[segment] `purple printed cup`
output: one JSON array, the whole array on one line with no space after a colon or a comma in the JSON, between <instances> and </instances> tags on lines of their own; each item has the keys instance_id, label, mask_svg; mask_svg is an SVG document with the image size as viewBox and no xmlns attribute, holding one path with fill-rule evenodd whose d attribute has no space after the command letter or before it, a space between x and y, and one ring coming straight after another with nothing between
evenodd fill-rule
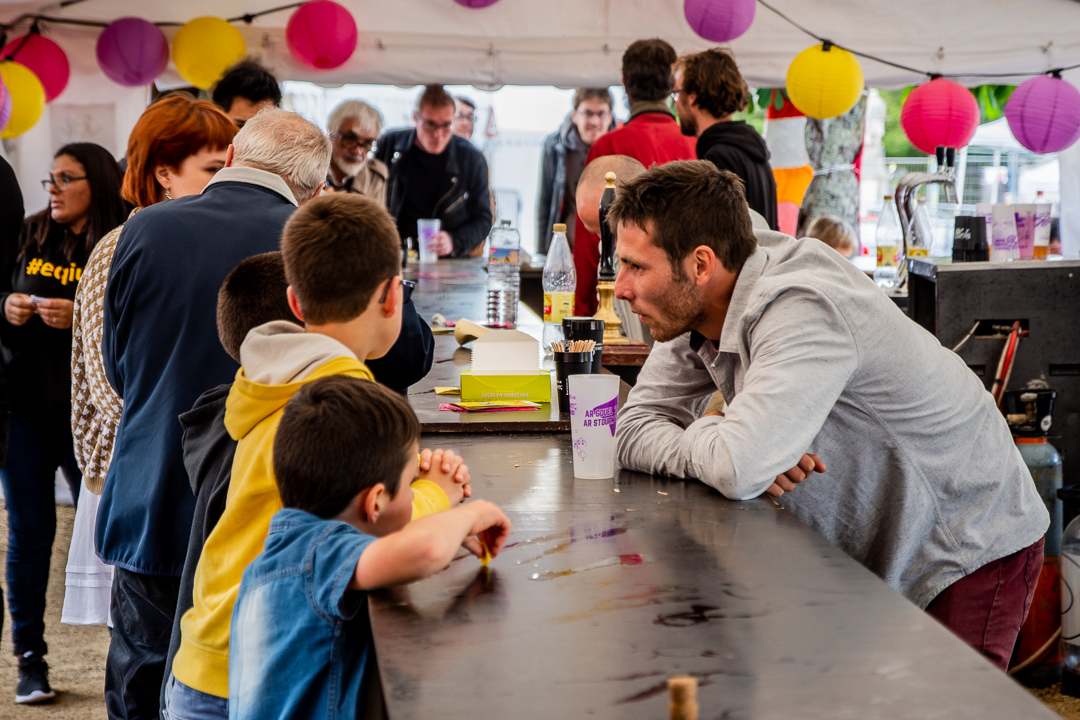
<instances>
[{"instance_id":1,"label":"purple printed cup","mask_svg":"<svg viewBox=\"0 0 1080 720\"><path fill-rule=\"evenodd\" d=\"M607 374L587 374L568 376L574 470L575 477L582 479L599 479L610 478L614 476L616 419L618 408L619 376Z\"/></svg>"}]
</instances>

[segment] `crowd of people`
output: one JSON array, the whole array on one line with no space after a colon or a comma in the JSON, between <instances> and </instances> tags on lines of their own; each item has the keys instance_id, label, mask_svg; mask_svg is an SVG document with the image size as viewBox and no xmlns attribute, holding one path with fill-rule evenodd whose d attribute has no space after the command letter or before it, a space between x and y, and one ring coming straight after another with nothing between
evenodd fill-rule
<instances>
[{"instance_id":1,"label":"crowd of people","mask_svg":"<svg viewBox=\"0 0 1080 720\"><path fill-rule=\"evenodd\" d=\"M60 467L77 501L65 615L72 623L112 623L104 692L109 718L208 718L354 714L372 651L355 591L407 582L442 569L462 544L479 557L498 555L511 526L498 507L471 497L469 467L451 450L420 450L419 423L401 394L430 371L435 342L401 278L402 250L416 243L418 219L442 221L430 247L441 257L467 257L483 244L493 221L487 162L471 143L476 105L433 84L419 93L411 128L385 129L379 111L358 99L337 106L325 129L280 108L279 84L263 68L245 60L218 82L211 102L176 93L153 102L132 131L122 166L100 146L80 142L60 147L44 182L51 205L26 219L11 167L0 160L0 288L5 457L2 474L9 522L6 589L19 676L17 703L50 700L44 629L45 594L56 521L52 482ZM595 311L598 240L578 212L583 183L605 159L639 168L624 177L610 219L619 239L617 292L659 341L617 423L620 463L627 468L703 480L731 498L784 494L789 509L1000 664L1030 601L1047 516L1001 419L973 374L895 308L868 279L824 244L776 233L776 190L763 138L734 116L748 105L748 88L729 53L715 49L679 58L667 41L652 39L631 43L621 62L631 116L619 126L607 88L578 88L565 123L544 142L537 218L541 248L554 223L568 224L578 275L576 312ZM842 254L851 248L850 230L824 218L819 233ZM719 391L726 403L724 414L706 409L703 399ZM809 479L824 469L830 463L831 486ZM854 431L869 439L858 448L848 441Z\"/></svg>"}]
</instances>

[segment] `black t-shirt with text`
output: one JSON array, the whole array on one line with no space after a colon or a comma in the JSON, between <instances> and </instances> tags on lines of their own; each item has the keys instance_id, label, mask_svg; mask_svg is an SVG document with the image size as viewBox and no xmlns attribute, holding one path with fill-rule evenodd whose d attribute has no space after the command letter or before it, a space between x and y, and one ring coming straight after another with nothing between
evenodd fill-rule
<instances>
[{"instance_id":1,"label":"black t-shirt with text","mask_svg":"<svg viewBox=\"0 0 1080 720\"><path fill-rule=\"evenodd\" d=\"M0 313L0 339L12 410L29 419L56 420L70 415L70 373L72 330L48 327L36 313L22 326L14 326ZM85 235L76 236L75 249L69 259L60 248L71 235L65 227L54 223L52 231L40 247L32 246L20 255L22 241L37 230L33 218L25 223L23 235L16 246L6 248L0 270L0 302L4 302L11 293L23 293L43 298L59 298L73 301L88 254L85 249Z\"/></svg>"}]
</instances>

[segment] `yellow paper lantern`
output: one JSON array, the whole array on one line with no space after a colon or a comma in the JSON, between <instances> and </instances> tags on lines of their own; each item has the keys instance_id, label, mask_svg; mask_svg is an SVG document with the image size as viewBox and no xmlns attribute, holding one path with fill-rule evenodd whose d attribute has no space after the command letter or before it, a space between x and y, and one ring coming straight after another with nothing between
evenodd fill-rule
<instances>
[{"instance_id":1,"label":"yellow paper lantern","mask_svg":"<svg viewBox=\"0 0 1080 720\"><path fill-rule=\"evenodd\" d=\"M240 32L225 20L213 17L201 17L190 21L180 28L173 41L172 58L180 75L197 88L207 89L213 86L230 66L244 58L247 52L245 42Z\"/></svg>"},{"instance_id":2,"label":"yellow paper lantern","mask_svg":"<svg viewBox=\"0 0 1080 720\"><path fill-rule=\"evenodd\" d=\"M807 48L793 60L787 71L786 86L788 96L797 109L809 117L823 119L842 115L853 107L861 95L864 88L864 76L857 58L852 53L827 43Z\"/></svg>"},{"instance_id":3,"label":"yellow paper lantern","mask_svg":"<svg viewBox=\"0 0 1080 720\"><path fill-rule=\"evenodd\" d=\"M45 107L46 97L44 86L34 73L25 66L17 62L5 61L0 63L0 76L12 99L12 111L9 121L0 134L0 138L7 139L19 136L35 125L40 118Z\"/></svg>"}]
</instances>

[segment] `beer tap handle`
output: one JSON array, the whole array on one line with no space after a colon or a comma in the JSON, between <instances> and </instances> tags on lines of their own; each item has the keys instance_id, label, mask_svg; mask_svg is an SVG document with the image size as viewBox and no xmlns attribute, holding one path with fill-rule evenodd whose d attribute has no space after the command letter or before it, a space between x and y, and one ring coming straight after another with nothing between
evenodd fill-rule
<instances>
[{"instance_id":1,"label":"beer tap handle","mask_svg":"<svg viewBox=\"0 0 1080 720\"><path fill-rule=\"evenodd\" d=\"M605 176L605 188L600 201L599 215L601 242L601 253L598 277L599 282L611 282L615 281L614 260L614 234L607 222L608 211L616 196L615 184L616 176L614 172L608 172Z\"/></svg>"}]
</instances>

